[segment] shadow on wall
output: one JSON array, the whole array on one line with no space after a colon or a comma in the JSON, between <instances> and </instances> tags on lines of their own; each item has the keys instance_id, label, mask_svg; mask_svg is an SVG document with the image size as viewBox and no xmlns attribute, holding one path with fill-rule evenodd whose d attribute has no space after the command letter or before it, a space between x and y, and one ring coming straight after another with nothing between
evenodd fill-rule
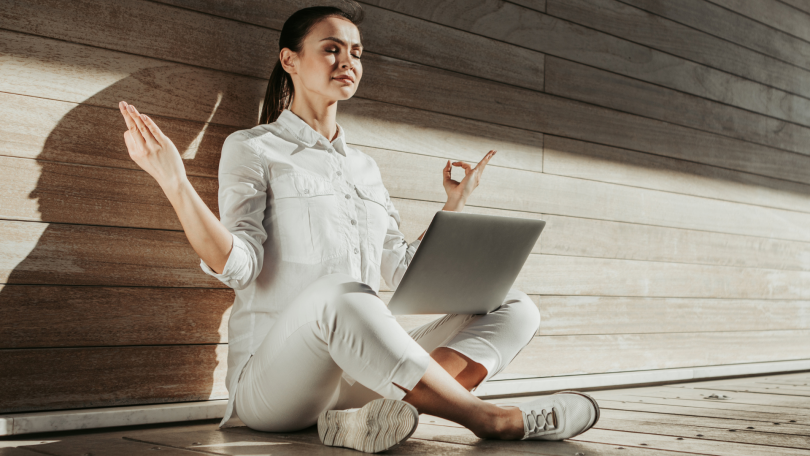
<instances>
[{"instance_id":1,"label":"shadow on wall","mask_svg":"<svg viewBox=\"0 0 810 456\"><path fill-rule=\"evenodd\" d=\"M123 99L147 113L169 112L180 118L201 118L208 123L196 122L151 115L182 152L194 185L217 215L217 168L222 142L232 131L253 126L225 127L216 124L219 112L245 108L244 102L232 102L215 88L198 86L192 95L182 79L167 84L173 74L162 74L159 67L134 73L103 90L65 114L49 134L36 161L16 160L15 187L33 187L29 197L37 202L41 222L8 222L6 243L10 242L13 269L0 292L0 335L5 349L0 377L0 413L228 398L224 386L227 346L227 321L234 292L199 269L199 258L188 243L175 214L158 185L129 158L123 138L126 125L115 103ZM165 101L144 96L139 88L159 80L161 89L191 101L188 106L166 106Z\"/></svg>"}]
</instances>

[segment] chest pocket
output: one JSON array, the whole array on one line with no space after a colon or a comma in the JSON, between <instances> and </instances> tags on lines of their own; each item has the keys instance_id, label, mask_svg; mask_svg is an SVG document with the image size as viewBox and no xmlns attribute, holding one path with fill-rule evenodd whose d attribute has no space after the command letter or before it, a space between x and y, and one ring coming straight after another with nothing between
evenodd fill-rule
<instances>
[{"instance_id":1,"label":"chest pocket","mask_svg":"<svg viewBox=\"0 0 810 456\"><path fill-rule=\"evenodd\" d=\"M378 262L381 258L383 246L389 223L389 217L386 206L386 196L384 187L381 185L365 185L355 184L357 192L364 204L366 211L366 224L368 236L368 247Z\"/></svg>"},{"instance_id":2,"label":"chest pocket","mask_svg":"<svg viewBox=\"0 0 810 456\"><path fill-rule=\"evenodd\" d=\"M335 190L330 182L317 176L300 173L287 173L276 178L269 182L273 198L271 203L272 221L277 229L279 240L279 254L282 260L292 262L314 264L337 254L342 249L341 241L336 229L338 205L335 196Z\"/></svg>"}]
</instances>

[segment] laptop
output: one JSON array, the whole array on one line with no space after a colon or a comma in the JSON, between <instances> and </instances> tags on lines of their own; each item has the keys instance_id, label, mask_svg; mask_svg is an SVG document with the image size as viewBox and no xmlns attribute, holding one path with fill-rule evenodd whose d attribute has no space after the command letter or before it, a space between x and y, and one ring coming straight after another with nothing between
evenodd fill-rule
<instances>
[{"instance_id":1,"label":"laptop","mask_svg":"<svg viewBox=\"0 0 810 456\"><path fill-rule=\"evenodd\" d=\"M546 222L542 220L466 213L451 211L438 211L433 218L403 277L388 304L388 308L394 315L417 314L485 314L500 306L536 243Z\"/></svg>"}]
</instances>

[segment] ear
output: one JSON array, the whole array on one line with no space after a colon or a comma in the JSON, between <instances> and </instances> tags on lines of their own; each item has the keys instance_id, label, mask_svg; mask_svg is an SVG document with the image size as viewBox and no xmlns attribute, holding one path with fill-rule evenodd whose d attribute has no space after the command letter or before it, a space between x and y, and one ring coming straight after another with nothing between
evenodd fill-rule
<instances>
[{"instance_id":1,"label":"ear","mask_svg":"<svg viewBox=\"0 0 810 456\"><path fill-rule=\"evenodd\" d=\"M297 62L297 55L292 51L288 48L284 48L280 50L279 58L280 62L284 70L291 74L297 74L296 64Z\"/></svg>"}]
</instances>

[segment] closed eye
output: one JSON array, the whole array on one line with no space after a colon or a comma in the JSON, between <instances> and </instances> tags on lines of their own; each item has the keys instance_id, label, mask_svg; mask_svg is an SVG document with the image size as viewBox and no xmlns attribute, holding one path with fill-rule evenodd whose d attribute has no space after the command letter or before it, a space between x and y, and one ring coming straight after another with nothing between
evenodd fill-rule
<instances>
[{"instance_id":1,"label":"closed eye","mask_svg":"<svg viewBox=\"0 0 810 456\"><path fill-rule=\"evenodd\" d=\"M339 50L334 49L332 50L327 50L327 52L338 53L339 53ZM359 55L353 55L352 53L352 56L358 59L361 59L361 56Z\"/></svg>"}]
</instances>

